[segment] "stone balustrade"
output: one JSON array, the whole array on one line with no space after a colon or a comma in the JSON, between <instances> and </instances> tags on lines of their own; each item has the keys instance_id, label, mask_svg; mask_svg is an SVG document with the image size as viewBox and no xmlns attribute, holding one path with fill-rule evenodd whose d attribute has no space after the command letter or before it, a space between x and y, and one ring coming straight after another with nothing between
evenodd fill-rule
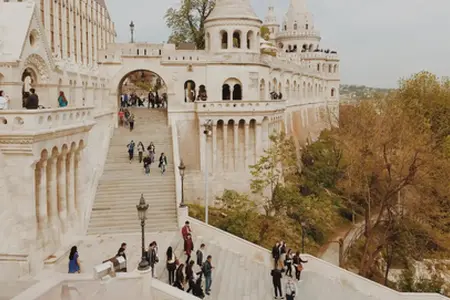
<instances>
[{"instance_id":1,"label":"stone balustrade","mask_svg":"<svg viewBox=\"0 0 450 300\"><path fill-rule=\"evenodd\" d=\"M201 101L195 103L197 113L232 113L234 112L242 114L243 113L262 113L283 110L286 106L286 100L256 101L235 101L207 101L203 102Z\"/></svg>"},{"instance_id":2,"label":"stone balustrade","mask_svg":"<svg viewBox=\"0 0 450 300\"><path fill-rule=\"evenodd\" d=\"M0 133L11 132L31 132L63 128L72 126L76 124L80 124L94 122L93 107L83 107L79 108L66 108L48 109L26 110L0 110Z\"/></svg>"},{"instance_id":3,"label":"stone balustrade","mask_svg":"<svg viewBox=\"0 0 450 300\"><path fill-rule=\"evenodd\" d=\"M316 30L307 30L303 31L282 31L277 33L276 36L277 39L282 38L304 37L320 37L320 31Z\"/></svg>"}]
</instances>

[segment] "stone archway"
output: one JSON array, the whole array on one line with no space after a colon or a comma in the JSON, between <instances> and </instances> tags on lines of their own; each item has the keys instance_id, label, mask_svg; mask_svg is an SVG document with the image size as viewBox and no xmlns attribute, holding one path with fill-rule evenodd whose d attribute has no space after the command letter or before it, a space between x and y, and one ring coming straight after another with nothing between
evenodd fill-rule
<instances>
[{"instance_id":1,"label":"stone archway","mask_svg":"<svg viewBox=\"0 0 450 300\"><path fill-rule=\"evenodd\" d=\"M145 69L137 69L128 72L120 78L117 88L117 104L119 108L129 103L139 105L141 100L144 104L146 99L148 107L160 107L167 108L168 94L168 85L161 75L153 71ZM136 100L130 101L131 95ZM154 104L150 101L154 101Z\"/></svg>"}]
</instances>

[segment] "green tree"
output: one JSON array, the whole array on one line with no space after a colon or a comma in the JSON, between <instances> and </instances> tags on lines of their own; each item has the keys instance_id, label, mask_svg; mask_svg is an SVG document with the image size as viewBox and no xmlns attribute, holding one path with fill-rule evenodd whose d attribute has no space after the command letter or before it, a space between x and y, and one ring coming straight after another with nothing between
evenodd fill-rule
<instances>
[{"instance_id":1,"label":"green tree","mask_svg":"<svg viewBox=\"0 0 450 300\"><path fill-rule=\"evenodd\" d=\"M206 19L214 8L215 0L183 0L179 8L169 8L166 13L165 17L167 26L172 31L168 41L177 45L182 42L189 43L194 43L198 49L205 49L205 35L204 24Z\"/></svg>"},{"instance_id":2,"label":"green tree","mask_svg":"<svg viewBox=\"0 0 450 300\"><path fill-rule=\"evenodd\" d=\"M264 150L264 154L259 159L255 165L250 166L253 178L250 186L253 193L258 194L265 200L264 208L268 216L271 212L280 213L284 205L280 200L283 201L284 197L276 197L276 193L280 191L279 188L284 185L295 184L298 180L299 171L295 145L292 138L287 137L285 133L281 132L280 134L270 136L270 147Z\"/></svg>"},{"instance_id":3,"label":"green tree","mask_svg":"<svg viewBox=\"0 0 450 300\"><path fill-rule=\"evenodd\" d=\"M263 25L262 27L261 25L260 31L260 35L263 39L267 41L268 39L269 41L270 35L270 31L268 27Z\"/></svg>"}]
</instances>

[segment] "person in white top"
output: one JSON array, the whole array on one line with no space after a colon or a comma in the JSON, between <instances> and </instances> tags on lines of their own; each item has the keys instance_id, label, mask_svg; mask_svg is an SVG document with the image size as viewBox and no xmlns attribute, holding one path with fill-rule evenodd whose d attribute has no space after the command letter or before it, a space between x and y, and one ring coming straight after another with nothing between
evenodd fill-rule
<instances>
[{"instance_id":1,"label":"person in white top","mask_svg":"<svg viewBox=\"0 0 450 300\"><path fill-rule=\"evenodd\" d=\"M0 89L0 110L3 110L8 109L8 105L10 100L9 99L9 98L2 89L1 91Z\"/></svg>"},{"instance_id":2,"label":"person in white top","mask_svg":"<svg viewBox=\"0 0 450 300\"><path fill-rule=\"evenodd\" d=\"M296 295L297 290L296 285L293 280L292 278L288 278L286 285L285 291L286 293L286 300L294 300L294 299Z\"/></svg>"}]
</instances>

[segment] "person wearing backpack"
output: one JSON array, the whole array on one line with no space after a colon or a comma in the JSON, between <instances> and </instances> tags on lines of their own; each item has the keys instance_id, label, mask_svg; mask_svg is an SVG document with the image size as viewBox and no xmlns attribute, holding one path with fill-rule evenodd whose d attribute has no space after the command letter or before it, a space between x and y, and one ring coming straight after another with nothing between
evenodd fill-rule
<instances>
[{"instance_id":1,"label":"person wearing backpack","mask_svg":"<svg viewBox=\"0 0 450 300\"><path fill-rule=\"evenodd\" d=\"M281 284L282 273L281 270L282 267L280 261L277 266L271 271L272 281L275 292L275 299L282 299L284 298L282 293Z\"/></svg>"},{"instance_id":2,"label":"person wearing backpack","mask_svg":"<svg viewBox=\"0 0 450 300\"><path fill-rule=\"evenodd\" d=\"M129 160L130 164L132 160L134 155L135 142L132 139L131 141L127 146L128 148Z\"/></svg>"},{"instance_id":3,"label":"person wearing backpack","mask_svg":"<svg viewBox=\"0 0 450 300\"><path fill-rule=\"evenodd\" d=\"M196 252L196 261L197 265L201 268L203 265L204 252L205 248L205 244L202 243L200 247Z\"/></svg>"}]
</instances>

